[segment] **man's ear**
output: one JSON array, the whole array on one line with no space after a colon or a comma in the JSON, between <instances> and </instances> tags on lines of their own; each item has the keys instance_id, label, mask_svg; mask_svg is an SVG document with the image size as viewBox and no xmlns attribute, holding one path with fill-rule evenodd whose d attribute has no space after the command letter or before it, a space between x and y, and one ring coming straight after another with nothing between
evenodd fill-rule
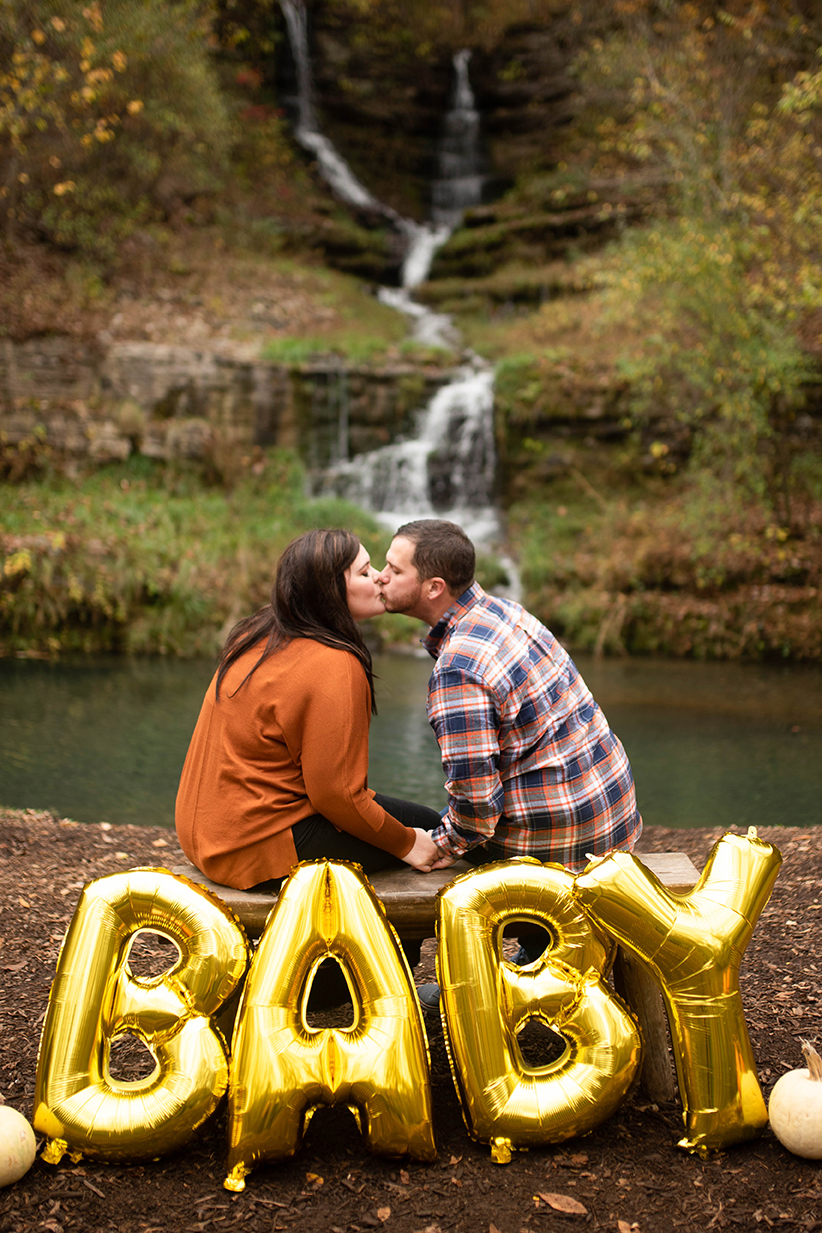
<instances>
[{"instance_id":1,"label":"man's ear","mask_svg":"<svg viewBox=\"0 0 822 1233\"><path fill-rule=\"evenodd\" d=\"M442 578L437 577L426 580L425 584L427 595L426 597L428 601L435 601L441 598L448 590L446 583Z\"/></svg>"}]
</instances>

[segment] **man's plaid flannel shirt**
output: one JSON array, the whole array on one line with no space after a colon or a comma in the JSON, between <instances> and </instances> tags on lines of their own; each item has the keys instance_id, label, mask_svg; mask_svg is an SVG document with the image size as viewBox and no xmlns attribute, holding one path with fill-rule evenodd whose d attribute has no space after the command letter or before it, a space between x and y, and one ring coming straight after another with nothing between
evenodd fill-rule
<instances>
[{"instance_id":1,"label":"man's plaid flannel shirt","mask_svg":"<svg viewBox=\"0 0 822 1233\"><path fill-rule=\"evenodd\" d=\"M503 859L525 854L580 870L586 863L586 855L632 848L642 831L630 765L623 749L566 651L546 628L518 604L488 596L476 582L452 606L423 642L436 661L429 685L428 716L440 746L450 803L440 826L431 833L434 843L456 858L482 845L483 859Z\"/></svg>"}]
</instances>

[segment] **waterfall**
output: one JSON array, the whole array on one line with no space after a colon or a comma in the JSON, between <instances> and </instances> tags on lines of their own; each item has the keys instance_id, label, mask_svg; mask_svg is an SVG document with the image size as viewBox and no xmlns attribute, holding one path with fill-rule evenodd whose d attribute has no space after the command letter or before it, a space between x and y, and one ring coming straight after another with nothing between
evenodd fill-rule
<instances>
[{"instance_id":1,"label":"waterfall","mask_svg":"<svg viewBox=\"0 0 822 1233\"><path fill-rule=\"evenodd\" d=\"M500 532L494 501L493 369L473 354L450 383L442 387L419 413L416 436L347 459L347 423L340 417L339 460L318 479L318 491L342 496L374 512L392 530L398 523L421 517L443 517L458 522L476 542L488 542ZM372 196L356 177L319 127L315 113L305 7L299 0L280 0L296 65L299 96L296 140L316 157L320 172L340 198L352 206L370 209L389 219L408 240L399 287L380 287L378 298L411 318L413 337L430 346L457 346L460 339L450 318L412 299L411 289L426 280L436 249L446 241L467 207L480 201L482 186L478 116L468 74L469 51L458 52L453 58L455 81L437 152L437 177L433 186L432 226L407 220Z\"/></svg>"},{"instance_id":2,"label":"waterfall","mask_svg":"<svg viewBox=\"0 0 822 1233\"><path fill-rule=\"evenodd\" d=\"M319 131L314 106L314 94L309 52L306 8L297 0L280 0L288 31L290 44L296 67L298 90L298 120L294 136L300 145L316 157L321 173L337 195L345 202L356 207L370 209L387 217L396 223L400 219L395 211L381 203L362 185L328 139Z\"/></svg>"},{"instance_id":3,"label":"waterfall","mask_svg":"<svg viewBox=\"0 0 822 1233\"><path fill-rule=\"evenodd\" d=\"M453 57L455 81L451 105L445 117L438 149L438 175L433 185L432 219L437 224L452 229L459 224L464 210L480 203L484 181L480 144L480 121L468 75L470 51L462 50Z\"/></svg>"},{"instance_id":4,"label":"waterfall","mask_svg":"<svg viewBox=\"0 0 822 1233\"><path fill-rule=\"evenodd\" d=\"M473 539L483 542L494 537L499 529L493 498L495 459L493 432L493 371L487 368L476 371L466 366L452 382L440 388L420 415L416 437L376 449L333 467L325 477L325 489L369 509L389 528L416 518L445 517L460 524Z\"/></svg>"}]
</instances>

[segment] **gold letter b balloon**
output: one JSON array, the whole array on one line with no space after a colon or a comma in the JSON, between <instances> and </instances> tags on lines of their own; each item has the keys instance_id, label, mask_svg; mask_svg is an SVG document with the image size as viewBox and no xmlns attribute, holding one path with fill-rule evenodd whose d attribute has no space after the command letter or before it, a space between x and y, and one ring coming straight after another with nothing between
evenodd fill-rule
<instances>
[{"instance_id":1,"label":"gold letter b balloon","mask_svg":"<svg viewBox=\"0 0 822 1233\"><path fill-rule=\"evenodd\" d=\"M635 1020L602 980L613 948L573 900L573 876L561 866L524 859L490 865L460 877L440 894L438 967L442 1008L453 1072L468 1130L477 1139L491 1144L494 1160L508 1162L512 1148L554 1143L591 1131L614 1112L626 1094L638 1067L640 1039ZM552 937L543 958L523 970L499 959L503 926L521 918L543 925ZM565 1039L566 1049L556 1061L537 1069L525 1065L516 1036L531 1017L542 1020Z\"/></svg>"},{"instance_id":2,"label":"gold letter b balloon","mask_svg":"<svg viewBox=\"0 0 822 1233\"><path fill-rule=\"evenodd\" d=\"M66 1150L114 1160L138 1160L157 1157L184 1144L216 1107L227 1086L228 1066L224 1043L209 1020L236 987L248 964L248 943L241 928L222 902L191 883L161 870L143 869L101 878L85 887L61 951L42 1035L35 1088L34 1127L50 1140L43 1158L56 1164ZM176 944L181 958L170 972L145 980L135 979L127 963L132 941L141 930L160 933ZM154 1073L136 1082L119 1081L109 1074L111 1042L125 1033L142 1039L156 1061Z\"/></svg>"}]
</instances>

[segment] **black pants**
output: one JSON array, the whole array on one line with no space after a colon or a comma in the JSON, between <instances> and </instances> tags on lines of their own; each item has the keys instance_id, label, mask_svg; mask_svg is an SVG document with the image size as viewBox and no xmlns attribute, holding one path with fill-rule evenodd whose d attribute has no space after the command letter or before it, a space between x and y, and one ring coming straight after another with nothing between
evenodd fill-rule
<instances>
[{"instance_id":1,"label":"black pants","mask_svg":"<svg viewBox=\"0 0 822 1233\"><path fill-rule=\"evenodd\" d=\"M366 874L384 869L401 867L406 862L359 838L339 830L320 814L314 814L295 824L292 830L298 857L302 861L326 858L352 861L360 864ZM431 831L441 823L441 817L437 811L426 806L376 793L375 802L403 825Z\"/></svg>"}]
</instances>

